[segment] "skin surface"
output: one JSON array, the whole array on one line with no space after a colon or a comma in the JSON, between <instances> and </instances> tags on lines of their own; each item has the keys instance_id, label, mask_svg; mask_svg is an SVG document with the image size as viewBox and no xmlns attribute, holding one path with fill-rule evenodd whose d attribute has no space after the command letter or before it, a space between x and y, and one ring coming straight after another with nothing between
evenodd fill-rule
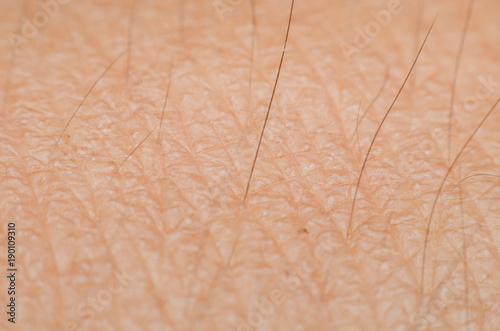
<instances>
[{"instance_id":1,"label":"skin surface","mask_svg":"<svg viewBox=\"0 0 500 331\"><path fill-rule=\"evenodd\" d=\"M0 13L1 51L0 157L1 265L7 269L7 223L16 221L17 305L16 325L8 322L5 312L0 320L0 329L42 330L500 330L500 130L500 110L495 108L462 152L462 147L500 96L498 0L455 1L371 1L296 0L283 64L245 205L243 199L283 50L291 1L273 1L65 1L48 9L47 20L31 26L43 2L2 0ZM382 126L381 122L397 94L438 11L437 19L409 78ZM0 277L1 305L7 304L8 278ZM365 156L372 142L353 207L353 200ZM463 152L447 176L454 158ZM360 36L359 31L368 31L371 37Z\"/></svg>"}]
</instances>

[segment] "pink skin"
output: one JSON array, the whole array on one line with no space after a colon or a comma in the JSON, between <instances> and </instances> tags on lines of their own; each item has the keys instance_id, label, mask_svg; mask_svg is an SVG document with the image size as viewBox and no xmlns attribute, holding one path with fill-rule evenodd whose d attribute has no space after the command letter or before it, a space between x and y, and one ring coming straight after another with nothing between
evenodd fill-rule
<instances>
[{"instance_id":1,"label":"pink skin","mask_svg":"<svg viewBox=\"0 0 500 331\"><path fill-rule=\"evenodd\" d=\"M16 326L23 330L401 330L414 329L493 330L500 322L500 258L498 252L500 240L500 142L500 109L494 109L475 134L471 136L500 95L498 1L416 1L295 1L289 36L277 85L276 81L292 1L39 1L2 1L2 38L0 127L0 236L6 239L9 222L16 221L16 287ZM404 87L403 82L438 11L438 18ZM1 266L7 266L7 245L0 245ZM450 170L450 166L468 138L472 138ZM12 328L4 312L0 329ZM3 276L0 288L7 291L11 281ZM254 159L255 164L246 199L243 203ZM258 142L262 132L262 143L255 159Z\"/></svg>"}]
</instances>

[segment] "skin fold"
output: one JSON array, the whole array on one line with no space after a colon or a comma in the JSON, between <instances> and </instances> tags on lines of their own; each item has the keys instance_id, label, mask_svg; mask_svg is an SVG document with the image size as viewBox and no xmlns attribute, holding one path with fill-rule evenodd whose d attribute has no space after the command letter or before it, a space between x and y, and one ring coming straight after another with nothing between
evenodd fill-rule
<instances>
[{"instance_id":1,"label":"skin fold","mask_svg":"<svg viewBox=\"0 0 500 331\"><path fill-rule=\"evenodd\" d=\"M283 51L292 1L231 0L169 1L70 1L1 0L0 108L0 265L7 270L7 223L16 222L16 324L10 323L4 311L0 320L1 330L499 330L500 326L500 130L500 109L495 108L473 135L500 95L498 2L494 0L309 1L295 0L283 63L245 202L244 197ZM7 305L9 278L0 277L1 305ZM415 60L415 65L405 85L401 88Z\"/></svg>"}]
</instances>

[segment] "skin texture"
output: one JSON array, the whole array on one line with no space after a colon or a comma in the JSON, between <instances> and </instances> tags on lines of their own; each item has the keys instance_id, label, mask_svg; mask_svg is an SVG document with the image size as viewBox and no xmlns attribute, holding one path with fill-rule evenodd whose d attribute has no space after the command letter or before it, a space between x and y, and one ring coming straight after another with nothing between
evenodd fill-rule
<instances>
[{"instance_id":1,"label":"skin texture","mask_svg":"<svg viewBox=\"0 0 500 331\"><path fill-rule=\"evenodd\" d=\"M29 31L24 27L41 9L39 1L1 1L1 46L0 169L1 251L6 252L7 222L17 221L17 307L16 326L1 317L0 328L26 330L494 330L500 329L500 169L500 109L494 109L467 145L461 149L500 96L498 2L494 0L460 1L395 1L296 1L284 60L245 204L243 200L283 50L291 1L67 1L53 8L45 23ZM382 126L381 121L396 97L438 12L437 19L413 70ZM6 302L7 277L0 278L2 305ZM372 143L353 206L353 199L365 156ZM388 19L377 24L372 13L391 12ZM368 30L372 37L359 37L359 29ZM448 174L452 161L462 150L462 154ZM1 253L1 266L7 266L6 254Z\"/></svg>"}]
</instances>

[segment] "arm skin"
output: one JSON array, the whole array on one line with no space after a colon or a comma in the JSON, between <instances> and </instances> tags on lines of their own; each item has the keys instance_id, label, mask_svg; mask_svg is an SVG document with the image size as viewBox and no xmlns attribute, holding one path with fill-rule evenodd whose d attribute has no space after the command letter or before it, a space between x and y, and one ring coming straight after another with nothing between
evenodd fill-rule
<instances>
[{"instance_id":1,"label":"arm skin","mask_svg":"<svg viewBox=\"0 0 500 331\"><path fill-rule=\"evenodd\" d=\"M459 66L457 62L469 1L350 1L296 0L282 69L245 205L243 197L275 80L290 12L290 1L63 1L48 9L47 21L27 29L47 1L2 1L0 14L2 101L0 112L0 196L2 252L6 252L7 222L17 221L18 260L16 329L26 330L496 330L500 324L500 172L500 109L495 109L476 134L448 176L430 221L431 207L451 162L500 95L498 1L477 0L472 8ZM379 125L402 84L438 10L439 15L413 71L374 142L361 179L348 240L346 234L356 185L364 158ZM451 137L448 123L452 88L454 92ZM14 328L3 315L0 329ZM7 277L0 278L0 292L8 288ZM6 254L1 253L1 266L7 266Z\"/></svg>"}]
</instances>

